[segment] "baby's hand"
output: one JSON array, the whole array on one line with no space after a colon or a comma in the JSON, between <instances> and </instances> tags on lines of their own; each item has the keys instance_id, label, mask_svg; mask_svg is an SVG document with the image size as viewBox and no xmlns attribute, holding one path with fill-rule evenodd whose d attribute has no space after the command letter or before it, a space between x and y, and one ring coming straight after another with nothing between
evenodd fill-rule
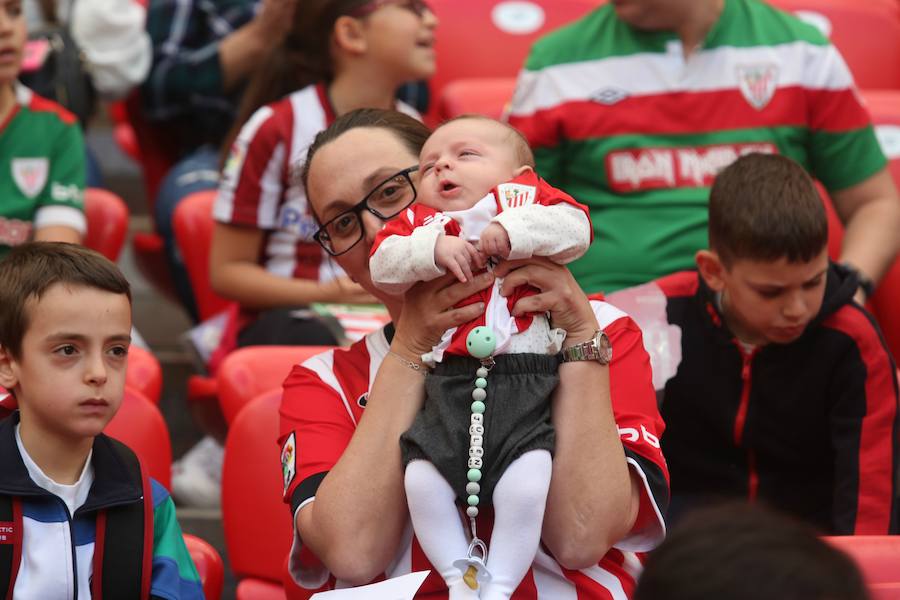
<instances>
[{"instance_id":1,"label":"baby's hand","mask_svg":"<svg viewBox=\"0 0 900 600\"><path fill-rule=\"evenodd\" d=\"M438 237L435 248L435 263L454 274L463 284L472 278L472 266L483 267L482 259L474 245L456 236L442 234Z\"/></svg>"},{"instance_id":2,"label":"baby's hand","mask_svg":"<svg viewBox=\"0 0 900 600\"><path fill-rule=\"evenodd\" d=\"M508 258L511 251L511 244L508 233L503 226L495 222L489 224L482 232L480 239L480 251L485 257L497 256L505 259Z\"/></svg>"}]
</instances>

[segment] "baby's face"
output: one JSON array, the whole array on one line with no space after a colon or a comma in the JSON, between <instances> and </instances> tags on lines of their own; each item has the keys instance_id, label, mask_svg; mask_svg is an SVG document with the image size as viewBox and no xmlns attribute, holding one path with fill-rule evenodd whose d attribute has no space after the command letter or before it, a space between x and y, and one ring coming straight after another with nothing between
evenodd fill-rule
<instances>
[{"instance_id":1,"label":"baby's face","mask_svg":"<svg viewBox=\"0 0 900 600\"><path fill-rule=\"evenodd\" d=\"M457 211L472 207L495 186L511 179L515 176L519 167L513 143L508 140L509 134L503 125L484 119L462 119L440 127L427 140L420 155L420 182L418 186L418 198L421 203L441 211Z\"/></svg>"}]
</instances>

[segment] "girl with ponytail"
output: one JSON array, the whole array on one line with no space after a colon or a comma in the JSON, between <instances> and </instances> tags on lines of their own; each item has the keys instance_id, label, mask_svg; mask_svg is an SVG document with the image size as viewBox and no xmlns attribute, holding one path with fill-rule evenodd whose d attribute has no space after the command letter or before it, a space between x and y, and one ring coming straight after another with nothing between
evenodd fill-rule
<instances>
[{"instance_id":1,"label":"girl with ponytail","mask_svg":"<svg viewBox=\"0 0 900 600\"><path fill-rule=\"evenodd\" d=\"M335 118L359 107L395 109L419 118L412 108L394 99L397 88L404 82L428 78L434 71L434 29L438 21L423 0L304 0L295 12L294 25L284 41L257 70L245 93L237 125L229 136L223 156L223 175L213 213L215 220L210 266L211 284L218 294L237 301L241 308L228 327L220 354L236 346L263 344L334 344L333 335L317 320L298 318L297 310L314 302L375 302L369 294L343 274L311 237L318 227L294 168L304 162L308 146ZM362 198L346 198L350 204Z\"/></svg>"}]
</instances>

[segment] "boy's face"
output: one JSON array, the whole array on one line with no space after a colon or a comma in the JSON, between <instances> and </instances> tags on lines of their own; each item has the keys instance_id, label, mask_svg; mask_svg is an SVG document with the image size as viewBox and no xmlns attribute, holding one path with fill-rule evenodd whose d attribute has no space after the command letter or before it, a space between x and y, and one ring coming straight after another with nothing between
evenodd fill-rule
<instances>
[{"instance_id":1,"label":"boy's face","mask_svg":"<svg viewBox=\"0 0 900 600\"><path fill-rule=\"evenodd\" d=\"M0 84L9 84L16 80L20 71L27 34L25 19L22 8L22 0L0 0Z\"/></svg>"},{"instance_id":2,"label":"boy's face","mask_svg":"<svg viewBox=\"0 0 900 600\"><path fill-rule=\"evenodd\" d=\"M819 256L806 263L791 263L784 258L770 262L742 259L735 260L729 269L722 265L715 253L704 251L698 254L698 264L706 282L713 290L721 292L724 317L731 330L744 342L760 345L771 343L789 343L799 338L812 319L818 314L823 301L828 263L827 249L823 249ZM705 265L700 256L704 253L717 264Z\"/></svg>"},{"instance_id":3,"label":"boy's face","mask_svg":"<svg viewBox=\"0 0 900 600\"><path fill-rule=\"evenodd\" d=\"M435 209L446 211L457 211L472 207L495 186L513 178L524 170L517 163L514 143L509 140L509 133L503 125L484 119L462 119L440 127L427 140L420 155L420 182L418 188L420 202Z\"/></svg>"},{"instance_id":4,"label":"boy's face","mask_svg":"<svg viewBox=\"0 0 900 600\"><path fill-rule=\"evenodd\" d=\"M40 300L31 299L26 304L29 316L29 324L22 341L20 355L17 359L0 348L0 385L15 392L22 416L23 425L58 439L73 441L98 435L115 414L123 398L131 324L131 308L127 296L83 286L56 284L48 288Z\"/></svg>"}]
</instances>

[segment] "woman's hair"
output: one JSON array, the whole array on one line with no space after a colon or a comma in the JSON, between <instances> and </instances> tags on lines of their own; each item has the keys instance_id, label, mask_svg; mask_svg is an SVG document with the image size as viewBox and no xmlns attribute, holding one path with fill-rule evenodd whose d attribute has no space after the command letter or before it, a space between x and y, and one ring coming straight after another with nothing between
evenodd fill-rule
<instances>
[{"instance_id":1,"label":"woman's hair","mask_svg":"<svg viewBox=\"0 0 900 600\"><path fill-rule=\"evenodd\" d=\"M268 56L252 76L243 92L236 119L224 142L221 152L223 166L231 146L243 126L257 109L279 99L292 92L317 82L331 80L334 75L334 66L331 51L331 38L337 19L366 4L368 0L302 0L296 7L293 26L281 44L270 49Z\"/></svg>"},{"instance_id":2,"label":"woman's hair","mask_svg":"<svg viewBox=\"0 0 900 600\"><path fill-rule=\"evenodd\" d=\"M634 594L634 600L751 600L774 598L781 600L868 600L869 596L859 569L850 557L823 541L810 527L789 517L745 504L730 504L693 512L672 529L663 543L648 556Z\"/></svg>"},{"instance_id":3,"label":"woman's hair","mask_svg":"<svg viewBox=\"0 0 900 600\"><path fill-rule=\"evenodd\" d=\"M308 186L308 181L310 166L315 155L321 148L351 130L362 127L388 130L416 156L420 153L422 147L431 133L428 127L419 121L399 111L370 108L364 108L352 111L338 118L327 128L318 133L313 142L308 148L306 160L300 169L299 178L309 197Z\"/></svg>"}]
</instances>

